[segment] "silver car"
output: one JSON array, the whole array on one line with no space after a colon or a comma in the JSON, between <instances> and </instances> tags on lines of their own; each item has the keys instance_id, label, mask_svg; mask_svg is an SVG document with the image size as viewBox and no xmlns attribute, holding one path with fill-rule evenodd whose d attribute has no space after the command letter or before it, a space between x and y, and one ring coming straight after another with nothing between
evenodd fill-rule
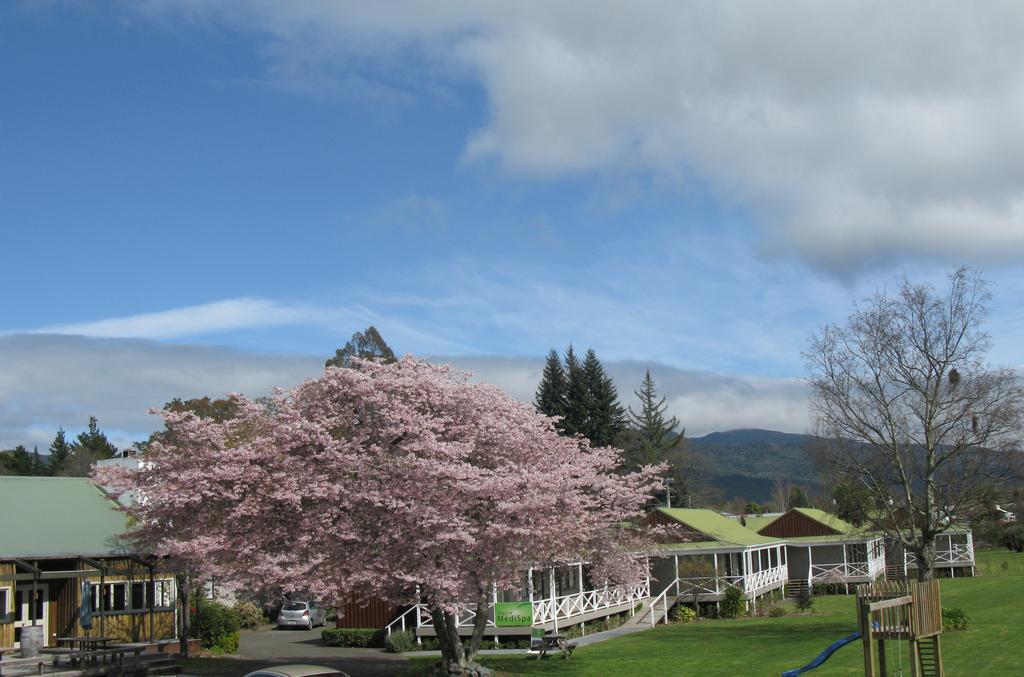
<instances>
[{"instance_id":1,"label":"silver car","mask_svg":"<svg viewBox=\"0 0 1024 677\"><path fill-rule=\"evenodd\" d=\"M315 602L291 601L283 606L277 618L277 624L278 628L293 627L300 627L308 630L316 626L323 626L326 622L326 611Z\"/></svg>"},{"instance_id":2,"label":"silver car","mask_svg":"<svg viewBox=\"0 0 1024 677\"><path fill-rule=\"evenodd\" d=\"M336 677L348 677L347 674L333 669L320 666L299 664L292 664L265 668L249 673L244 677L319 677L328 675Z\"/></svg>"}]
</instances>

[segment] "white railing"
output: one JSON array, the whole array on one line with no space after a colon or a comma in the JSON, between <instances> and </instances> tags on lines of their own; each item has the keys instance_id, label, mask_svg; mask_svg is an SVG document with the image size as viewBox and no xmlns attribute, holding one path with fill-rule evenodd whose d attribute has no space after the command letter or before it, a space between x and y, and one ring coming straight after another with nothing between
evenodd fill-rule
<instances>
[{"instance_id":1,"label":"white railing","mask_svg":"<svg viewBox=\"0 0 1024 677\"><path fill-rule=\"evenodd\" d=\"M650 584L646 582L635 586L613 586L550 598L536 600L532 601L533 617L533 626L551 622L571 621L574 617L628 604L632 606L650 595ZM419 604L411 608L389 624L385 629L388 634L397 629L404 630L408 627L433 627L433 620L426 605ZM458 627L472 627L476 616L476 604L460 605L457 610ZM488 612L487 627L494 627L493 619ZM415 612L412 618L406 618Z\"/></svg>"},{"instance_id":2,"label":"white railing","mask_svg":"<svg viewBox=\"0 0 1024 677\"><path fill-rule=\"evenodd\" d=\"M774 567L750 574L746 577L745 584L747 594L757 594L763 590L778 587L785 583L787 576L787 566Z\"/></svg>"},{"instance_id":3,"label":"white railing","mask_svg":"<svg viewBox=\"0 0 1024 677\"><path fill-rule=\"evenodd\" d=\"M813 564L811 568L811 580L816 581L832 579L841 581L856 577L865 578L870 577L871 573L871 568L868 562L849 562L845 563L825 564Z\"/></svg>"},{"instance_id":4,"label":"white railing","mask_svg":"<svg viewBox=\"0 0 1024 677\"><path fill-rule=\"evenodd\" d=\"M936 550L935 555L934 565L938 566L947 565L951 566L958 565L964 565L973 566L975 562L974 557L973 548L966 544L953 544L952 549L942 549ZM916 566L917 560L916 554L908 552L906 555L906 561L908 566Z\"/></svg>"},{"instance_id":5,"label":"white railing","mask_svg":"<svg viewBox=\"0 0 1024 677\"><path fill-rule=\"evenodd\" d=\"M677 595L682 597L697 595L722 595L731 587L737 588L742 592L749 595L755 595L767 588L777 587L785 583L787 572L787 566L777 566L747 575L730 576L679 578L673 583L677 588Z\"/></svg>"},{"instance_id":6,"label":"white railing","mask_svg":"<svg viewBox=\"0 0 1024 677\"><path fill-rule=\"evenodd\" d=\"M555 621L569 620L575 616L600 611L615 606L637 603L650 595L649 582L634 586L614 586L556 597L532 601L534 625Z\"/></svg>"},{"instance_id":7,"label":"white railing","mask_svg":"<svg viewBox=\"0 0 1024 677\"><path fill-rule=\"evenodd\" d=\"M657 596L651 602L649 612L650 623L653 628L658 623L658 605L660 600L662 607L662 619L667 625L669 612L668 592L675 586L675 596L679 596L679 591L680 579L678 578L671 583Z\"/></svg>"},{"instance_id":8,"label":"white railing","mask_svg":"<svg viewBox=\"0 0 1024 677\"><path fill-rule=\"evenodd\" d=\"M416 627L418 618L419 604L408 609L390 623L385 626L385 631L388 636L394 631L404 631L412 627Z\"/></svg>"}]
</instances>

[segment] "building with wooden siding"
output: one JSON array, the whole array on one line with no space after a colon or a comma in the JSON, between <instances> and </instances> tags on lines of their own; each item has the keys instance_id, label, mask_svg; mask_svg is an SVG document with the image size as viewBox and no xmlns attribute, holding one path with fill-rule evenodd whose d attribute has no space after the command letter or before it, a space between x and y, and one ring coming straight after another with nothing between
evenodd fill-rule
<instances>
[{"instance_id":1,"label":"building with wooden siding","mask_svg":"<svg viewBox=\"0 0 1024 677\"><path fill-rule=\"evenodd\" d=\"M652 554L652 589L691 603L720 602L730 587L739 589L748 602L784 587L787 579L787 555L784 540L757 533L735 520L708 509L659 508L645 519L647 525L666 527L663 541Z\"/></svg>"},{"instance_id":2,"label":"building with wooden siding","mask_svg":"<svg viewBox=\"0 0 1024 677\"><path fill-rule=\"evenodd\" d=\"M883 575L885 570L885 555L884 540L881 534L858 528L825 511L809 508L794 508L784 513L745 518L746 525L760 534L784 540L786 545L790 587L798 587L804 585L841 585L847 591L850 584L870 583Z\"/></svg>"},{"instance_id":3,"label":"building with wooden siding","mask_svg":"<svg viewBox=\"0 0 1024 677\"><path fill-rule=\"evenodd\" d=\"M56 637L89 635L114 637L124 641L152 641L171 638L176 633L174 576L160 570L154 558L130 551L119 536L126 530L126 516L109 496L84 478L39 477L0 477L0 514L5 522L0 530L0 647L18 646L23 627L42 626L45 645L53 645Z\"/></svg>"}]
</instances>

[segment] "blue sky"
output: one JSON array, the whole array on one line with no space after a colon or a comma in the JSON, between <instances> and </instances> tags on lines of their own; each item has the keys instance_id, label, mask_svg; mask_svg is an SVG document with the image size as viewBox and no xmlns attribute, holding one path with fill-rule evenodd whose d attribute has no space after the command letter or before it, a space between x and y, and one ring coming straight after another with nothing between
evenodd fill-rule
<instances>
[{"instance_id":1,"label":"blue sky","mask_svg":"<svg viewBox=\"0 0 1024 677\"><path fill-rule=\"evenodd\" d=\"M828 12L784 3L770 13L753 3L741 13L696 3L615 3L582 18L571 3L288 3L162 1L6 3L0 7L0 239L6 282L0 303L0 445L44 441L57 424L76 430L91 411L126 441L146 433L145 410L174 395L264 390L314 375L319 362L356 330L375 323L397 350L456 361L527 399L541 359L548 347L592 346L619 371L624 394L644 365L657 365L676 414L694 431L749 424L801 431L806 421L800 352L810 331L848 315L852 302L904 275L938 283L958 264L976 265L994 282L993 361L1016 367L1023 330L1019 272L1024 243L1022 161L1021 47L1005 28L1024 24L1012 6L980 16L952 5L921 23L912 8L892 12L890 25L877 25L861 3L839 3ZM153 373L145 384L117 369L143 353L183 374L219 374L190 380ZM70 355L105 380L119 398L67 386Z\"/></svg>"}]
</instances>

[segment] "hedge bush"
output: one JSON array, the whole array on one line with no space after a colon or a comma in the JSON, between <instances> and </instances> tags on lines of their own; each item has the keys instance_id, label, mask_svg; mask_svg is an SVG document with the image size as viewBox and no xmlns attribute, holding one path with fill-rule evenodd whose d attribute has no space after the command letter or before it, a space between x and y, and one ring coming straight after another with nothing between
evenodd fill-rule
<instances>
[{"instance_id":1,"label":"hedge bush","mask_svg":"<svg viewBox=\"0 0 1024 677\"><path fill-rule=\"evenodd\" d=\"M697 614L693 608L682 604L677 604L671 611L669 615L672 622L685 624L690 623L696 620Z\"/></svg>"},{"instance_id":2,"label":"hedge bush","mask_svg":"<svg viewBox=\"0 0 1024 677\"><path fill-rule=\"evenodd\" d=\"M376 628L328 628L323 630L321 636L326 645L336 647L384 647L384 631Z\"/></svg>"},{"instance_id":3,"label":"hedge bush","mask_svg":"<svg viewBox=\"0 0 1024 677\"><path fill-rule=\"evenodd\" d=\"M241 618L238 612L218 602L204 599L197 599L198 618L194 624L196 632L201 640L202 647L216 653L234 653L238 649L240 637Z\"/></svg>"},{"instance_id":4,"label":"hedge bush","mask_svg":"<svg viewBox=\"0 0 1024 677\"><path fill-rule=\"evenodd\" d=\"M251 602L245 601L237 604L234 608L240 619L241 627L250 630L255 630L261 627L265 621L265 617L261 609L255 604Z\"/></svg>"},{"instance_id":5,"label":"hedge bush","mask_svg":"<svg viewBox=\"0 0 1024 677\"><path fill-rule=\"evenodd\" d=\"M964 630L968 629L969 623L969 617L961 608L943 607L942 612L943 630L947 631Z\"/></svg>"}]
</instances>

